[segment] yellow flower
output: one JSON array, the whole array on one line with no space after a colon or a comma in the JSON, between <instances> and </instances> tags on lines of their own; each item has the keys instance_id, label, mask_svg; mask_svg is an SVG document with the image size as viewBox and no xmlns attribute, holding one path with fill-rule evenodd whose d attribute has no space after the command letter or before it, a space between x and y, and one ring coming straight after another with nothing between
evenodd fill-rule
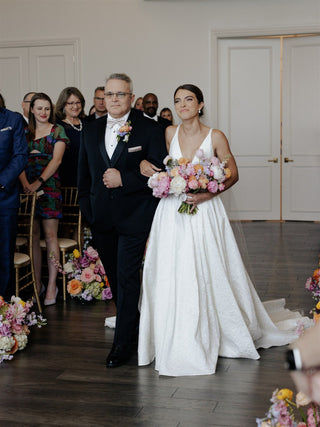
<instances>
[{"instance_id":1,"label":"yellow flower","mask_svg":"<svg viewBox=\"0 0 320 427\"><path fill-rule=\"evenodd\" d=\"M279 400L284 400L289 399L287 400L292 400L293 396L293 392L289 389L284 388L279 391L276 396Z\"/></svg>"},{"instance_id":2,"label":"yellow flower","mask_svg":"<svg viewBox=\"0 0 320 427\"><path fill-rule=\"evenodd\" d=\"M316 305L316 309L320 310L320 300Z\"/></svg>"},{"instance_id":3,"label":"yellow flower","mask_svg":"<svg viewBox=\"0 0 320 427\"><path fill-rule=\"evenodd\" d=\"M22 299L20 299L19 304L23 306L21 307L25 307L25 303L26 304Z\"/></svg>"},{"instance_id":4,"label":"yellow flower","mask_svg":"<svg viewBox=\"0 0 320 427\"><path fill-rule=\"evenodd\" d=\"M73 254L75 258L79 258L80 256L80 252L76 249L74 249Z\"/></svg>"},{"instance_id":5,"label":"yellow flower","mask_svg":"<svg viewBox=\"0 0 320 427\"><path fill-rule=\"evenodd\" d=\"M104 283L102 281L100 284L100 288L103 288L104 287Z\"/></svg>"}]
</instances>

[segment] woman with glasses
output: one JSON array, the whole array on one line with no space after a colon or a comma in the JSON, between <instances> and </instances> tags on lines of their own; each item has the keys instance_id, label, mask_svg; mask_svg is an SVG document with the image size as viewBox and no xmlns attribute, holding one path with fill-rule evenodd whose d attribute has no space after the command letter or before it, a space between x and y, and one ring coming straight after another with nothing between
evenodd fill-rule
<instances>
[{"instance_id":1,"label":"woman with glasses","mask_svg":"<svg viewBox=\"0 0 320 427\"><path fill-rule=\"evenodd\" d=\"M60 94L56 104L56 111L57 123L63 127L70 141L70 147L66 152L60 169L61 183L62 186L67 186L76 187L77 185L78 157L80 144L80 138L83 126L83 120L85 117L84 109L85 105L85 100L81 92L75 87L66 87Z\"/></svg>"},{"instance_id":2,"label":"woman with glasses","mask_svg":"<svg viewBox=\"0 0 320 427\"><path fill-rule=\"evenodd\" d=\"M54 124L53 107L50 97L43 93L36 93L31 100L29 114L29 123L27 131L28 153L28 162L26 168L19 177L25 193L29 194L37 191L37 197L33 235L33 248L35 275L36 283L39 294L44 293L44 288L41 284L41 269L40 220L42 224L47 248L49 279L44 304L50 305L55 303L58 290L56 285L57 271L50 259L51 252L59 260L59 250L57 234L59 220L62 216L60 182L58 170L64 154L66 145L70 143L62 126Z\"/></svg>"}]
</instances>

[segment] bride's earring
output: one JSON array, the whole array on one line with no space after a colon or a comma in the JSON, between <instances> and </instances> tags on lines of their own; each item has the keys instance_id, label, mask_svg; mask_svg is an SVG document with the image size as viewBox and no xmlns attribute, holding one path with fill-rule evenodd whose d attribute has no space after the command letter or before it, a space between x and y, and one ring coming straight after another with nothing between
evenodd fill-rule
<instances>
[{"instance_id":1,"label":"bride's earring","mask_svg":"<svg viewBox=\"0 0 320 427\"><path fill-rule=\"evenodd\" d=\"M198 113L201 114L201 109L199 109Z\"/></svg>"}]
</instances>

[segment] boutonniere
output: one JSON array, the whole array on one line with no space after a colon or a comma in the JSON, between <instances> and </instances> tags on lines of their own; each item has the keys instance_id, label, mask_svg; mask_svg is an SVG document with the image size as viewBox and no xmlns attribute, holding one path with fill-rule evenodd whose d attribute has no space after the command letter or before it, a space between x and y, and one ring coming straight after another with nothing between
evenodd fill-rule
<instances>
[{"instance_id":1,"label":"boutonniere","mask_svg":"<svg viewBox=\"0 0 320 427\"><path fill-rule=\"evenodd\" d=\"M129 122L126 122L118 129L117 134L117 143L123 136L124 138L124 142L128 142L129 138L129 137L131 134L132 127L131 125L131 121L127 121Z\"/></svg>"}]
</instances>

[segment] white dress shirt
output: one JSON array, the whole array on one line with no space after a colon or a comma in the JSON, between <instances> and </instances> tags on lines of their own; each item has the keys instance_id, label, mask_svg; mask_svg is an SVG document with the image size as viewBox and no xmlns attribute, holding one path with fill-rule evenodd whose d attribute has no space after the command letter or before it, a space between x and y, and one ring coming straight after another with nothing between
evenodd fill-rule
<instances>
[{"instance_id":1,"label":"white dress shirt","mask_svg":"<svg viewBox=\"0 0 320 427\"><path fill-rule=\"evenodd\" d=\"M147 114L143 113L144 116L155 121L158 121L158 116L156 115L152 117L148 116Z\"/></svg>"},{"instance_id":2,"label":"white dress shirt","mask_svg":"<svg viewBox=\"0 0 320 427\"><path fill-rule=\"evenodd\" d=\"M110 159L111 159L112 156L115 150L118 143L117 138L117 132L124 123L127 122L130 111L127 114L122 117L118 119L114 119L109 113L107 118L112 117L111 118L115 120L123 121L123 124L115 124L112 128L108 127L108 119L107 119L107 124L105 132L105 145L107 153Z\"/></svg>"}]
</instances>

